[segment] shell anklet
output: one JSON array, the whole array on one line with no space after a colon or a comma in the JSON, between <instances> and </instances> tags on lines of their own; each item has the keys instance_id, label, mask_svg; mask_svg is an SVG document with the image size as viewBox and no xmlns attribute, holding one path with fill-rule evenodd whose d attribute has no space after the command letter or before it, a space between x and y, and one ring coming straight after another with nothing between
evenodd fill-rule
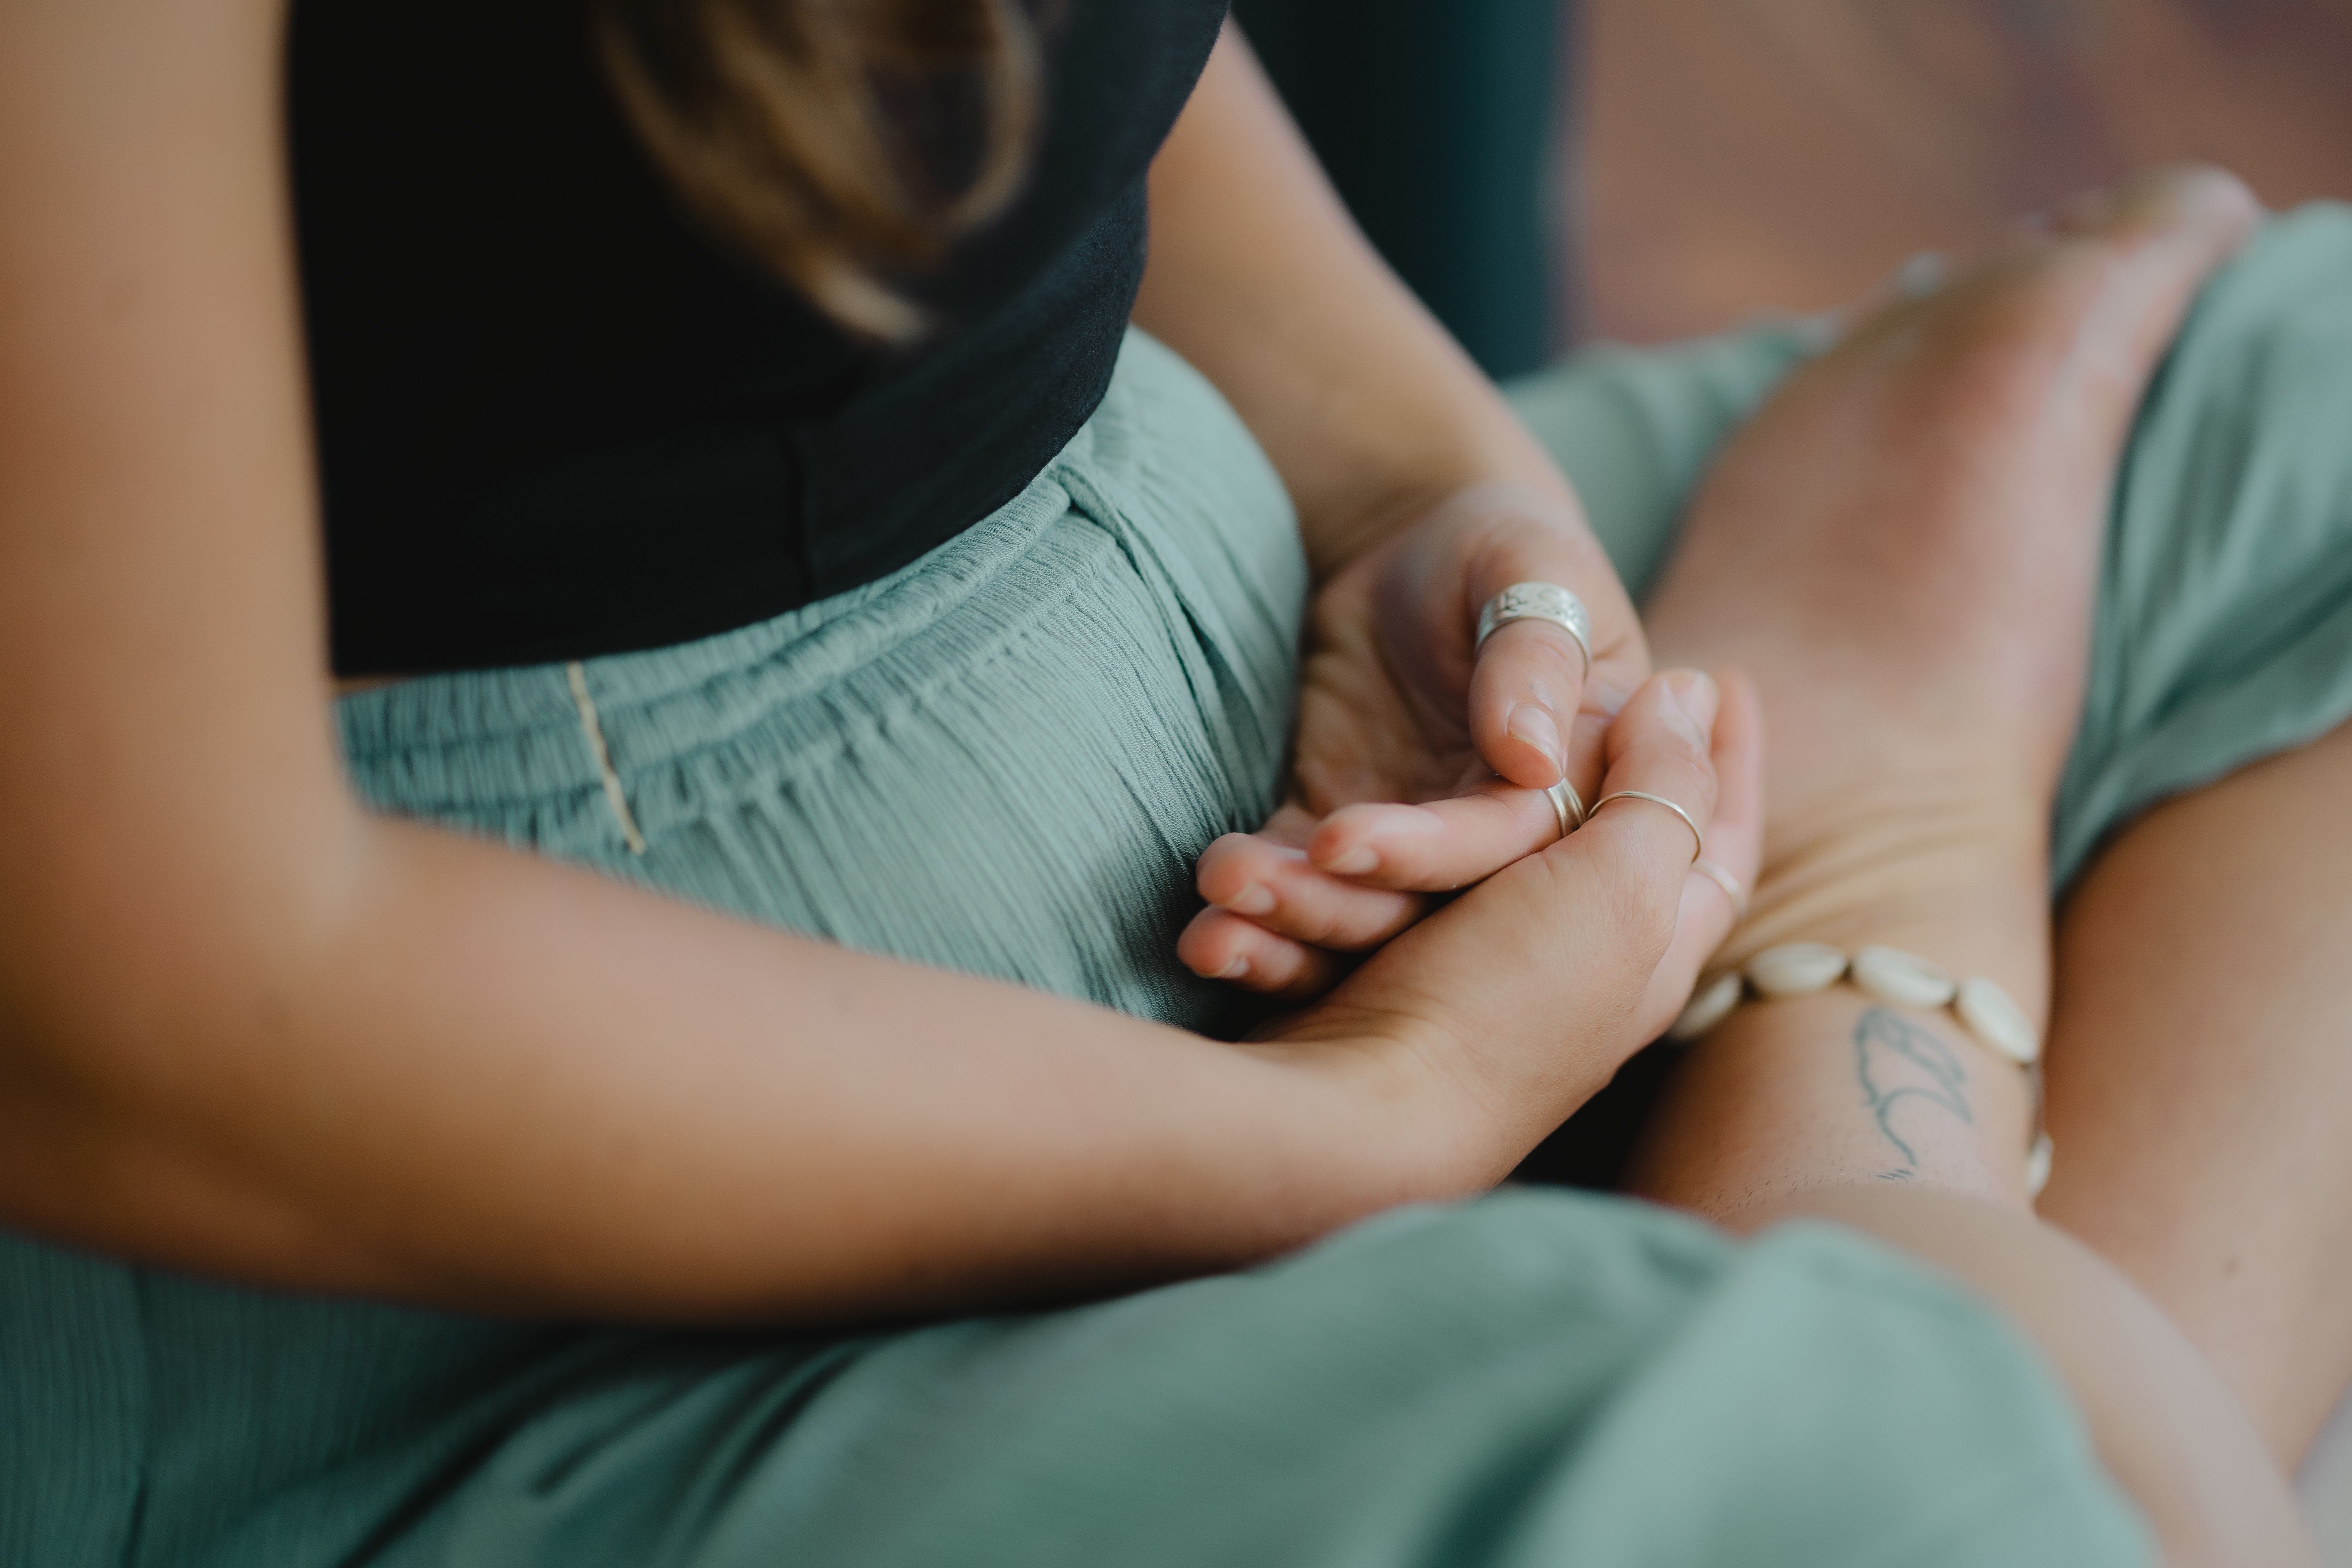
<instances>
[{"instance_id":1,"label":"shell anklet","mask_svg":"<svg viewBox=\"0 0 2352 1568\"><path fill-rule=\"evenodd\" d=\"M1966 1030L1992 1051L2018 1064L2027 1074L2032 1102L2032 1138L2027 1159L2026 1185L2029 1196L2037 1196L2049 1179L2053 1146L2042 1124L2040 1033L2000 985L1982 976L1958 980L1924 958L1886 946L1866 946L1851 955L1827 943L1802 942L1765 948L1740 967L1703 978L1665 1037L1674 1042L1694 1042L1722 1024L1749 995L1768 1000L1816 994L1843 980L1876 1002L1892 1006L1950 1010Z\"/></svg>"}]
</instances>

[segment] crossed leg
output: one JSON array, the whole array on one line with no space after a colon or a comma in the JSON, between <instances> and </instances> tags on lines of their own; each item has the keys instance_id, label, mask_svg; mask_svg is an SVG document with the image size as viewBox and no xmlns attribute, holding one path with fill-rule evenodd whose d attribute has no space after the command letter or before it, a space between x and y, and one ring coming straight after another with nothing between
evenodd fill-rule
<instances>
[{"instance_id":1,"label":"crossed leg","mask_svg":"<svg viewBox=\"0 0 2352 1568\"><path fill-rule=\"evenodd\" d=\"M2352 729L2324 739L2153 811L2107 849L2070 899L2058 928L2056 1005L2049 1070L2049 1121L2064 1154L2039 1206L2042 1216L2087 1240L2161 1303L2229 1383L2282 1468L2295 1466L2352 1376L2352 1141L2342 1125L2352 1089L2352 845L2343 804L2352 798Z\"/></svg>"},{"instance_id":2,"label":"crossed leg","mask_svg":"<svg viewBox=\"0 0 2352 1568\"><path fill-rule=\"evenodd\" d=\"M1766 859L1753 911L1725 962L1786 940L1892 944L2001 983L2033 1017L2053 1016L2046 821L2080 706L2106 488L2143 384L2200 280L2243 236L2252 213L2241 192L2208 175L2139 181L2058 236L2027 242L1928 300L1887 310L1790 383L1717 463L1648 619L1661 658L1748 668L1761 686L1770 729ZM2330 1310L2352 1279L2352 1147L2325 1122L2352 1085L2352 996L2330 982L2352 942L2352 840L2330 808L2352 779L2352 740L2333 740L2156 812L2112 847L2073 900L2062 931L2050 1050L2050 1125L2062 1152L2042 1214L2105 1252L2169 1311L2221 1373L2282 1466L2294 1462L2352 1372L2352 1336ZM2022 1208L2031 1110L2025 1077L1943 1015L1877 1007L1843 988L1735 1013L1677 1071L1628 1174L1634 1190L1729 1219L1807 1190L1890 1182L1945 1187Z\"/></svg>"},{"instance_id":3,"label":"crossed leg","mask_svg":"<svg viewBox=\"0 0 2352 1568\"><path fill-rule=\"evenodd\" d=\"M2107 489L2142 390L2199 285L2249 231L2253 209L2234 181L2197 174L2140 180L2056 235L2029 237L1927 299L1885 309L1789 381L1718 458L1646 617L1661 658L1746 668L1759 684L1768 721L1765 858L1750 913L1721 957L1727 966L1789 940L1898 947L2001 984L2033 1020L2049 1016L2048 813L2081 711ZM1942 1016L1889 1011L1840 988L1734 1013L1675 1075L1629 1175L1634 1189L1722 1216L1797 1188L1884 1179L1924 1183L2023 1205L2031 1104L2025 1075Z\"/></svg>"}]
</instances>

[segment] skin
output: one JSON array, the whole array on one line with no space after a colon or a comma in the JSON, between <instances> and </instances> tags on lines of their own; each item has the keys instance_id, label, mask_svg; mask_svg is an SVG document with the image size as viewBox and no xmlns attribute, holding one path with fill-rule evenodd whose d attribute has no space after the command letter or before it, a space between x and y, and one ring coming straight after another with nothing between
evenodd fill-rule
<instances>
[{"instance_id":1,"label":"skin","mask_svg":"<svg viewBox=\"0 0 2352 1568\"><path fill-rule=\"evenodd\" d=\"M1416 879L1410 893L1348 905L1348 920L1386 936L1428 910L1420 890L1456 887L1557 837L1556 814L1537 790L1567 775L1586 801L1596 799L1602 731L1650 668L1640 626L1568 483L1478 370L1397 281L1353 226L1237 32L1229 28L1151 172L1153 252L1133 317L1216 382L1274 458L1297 507L1317 584L1306 642L1292 800L1260 833L1220 839L1201 862L1205 910L1179 949L1192 967L1273 994L1324 993L1347 967L1324 947L1267 942L1246 917L1307 885L1360 892L1364 882L1343 876L1367 850L1354 802L1420 801L1488 847L1469 875ZM1566 632L1536 621L1504 626L1474 661L1471 637L1479 607L1501 588L1529 579L1564 584L1584 599L1593 623L1591 669ZM1381 851L1392 859L1411 853L1391 834Z\"/></svg>"},{"instance_id":2,"label":"skin","mask_svg":"<svg viewBox=\"0 0 2352 1568\"><path fill-rule=\"evenodd\" d=\"M2074 1394L2104 1466L2140 1506L2158 1536L2163 1562L2174 1568L2209 1564L2317 1563L2298 1513L2231 1392L2168 1318L2110 1263L2072 1238L2010 1207L1928 1187L1830 1185L1767 1201L1730 1217L1730 1229L1745 1234L1793 1219L1827 1220L1869 1233L1966 1283L2026 1335Z\"/></svg>"},{"instance_id":3,"label":"skin","mask_svg":"<svg viewBox=\"0 0 2352 1568\"><path fill-rule=\"evenodd\" d=\"M341 781L330 717L314 492L282 164L277 0L8 0L0 17L0 718L16 760L1 774L0 1223L132 1258L270 1283L557 1317L819 1321L1057 1299L1261 1259L1397 1201L1468 1193L1497 1178L1653 1030L1730 917L1712 905L1662 975L1687 881L1688 832L1661 814L1627 813L1461 901L1278 1035L1240 1048L1008 986L914 968L737 922L504 848L363 813ZM1591 551L1559 479L1394 282L1372 265L1296 160L1235 180L1268 206L1295 202L1351 295L1347 321L1254 295L1220 248L1186 244L1202 211L1171 195L1151 317L1252 411L1297 494L1318 565L1336 574L1463 489L1500 482L1548 500L1486 510L1471 533L1516 569L1557 575ZM1583 765L1713 812L1715 686L1696 674L1650 683L1629 608L1604 576L1588 588L1631 701ZM1186 326L1231 309L1298 323L1264 364ZM1754 717L1736 682L1724 735L1738 816L1754 822ZM1263 88L1229 45L1198 114L1265 113ZM1401 748L1378 724L1408 710L1381 667L1348 679L1369 705L1355 739ZM1522 637L1482 660L1489 684L1543 679L1544 648ZM1350 387L1345 416L1286 425L1265 408L1328 398ZM1315 379L1254 383L1346 338L1349 353ZM1360 459L1403 428L1426 434L1369 479ZM1429 605L1450 626L1475 573L1464 563ZM1592 954L1574 976L1531 961L1560 941ZM1188 115L1188 140L1239 144Z\"/></svg>"},{"instance_id":4,"label":"skin","mask_svg":"<svg viewBox=\"0 0 2352 1568\"><path fill-rule=\"evenodd\" d=\"M2029 238L1932 298L1879 313L1793 380L1727 448L1695 505L1685 546L1654 595L1650 622L1664 646L1708 648L1748 665L1780 722L1766 773L1768 845L1752 909L1718 965L1789 940L1895 946L2001 984L2039 1027L2050 1000L2047 815L2079 710L2107 487L2139 392L2199 282L2248 232L2252 203L2221 175L2148 179L2067 232ZM2025 1078L1942 1014L1872 1007L1850 986L1739 1011L1690 1057L1633 1179L1639 1190L1720 1215L1797 1187L1852 1180L1923 1180L2022 1205L2028 1108ZM1873 458L1835 466L1804 461L1833 440Z\"/></svg>"},{"instance_id":5,"label":"skin","mask_svg":"<svg viewBox=\"0 0 2352 1568\"><path fill-rule=\"evenodd\" d=\"M2339 731L2311 747L2277 757L2156 810L2119 838L2081 882L2060 918L2048 1119L2063 1155L2038 1208L2044 1218L2089 1242L2158 1300L2233 1388L2281 1467L2297 1465L2352 1375L2352 1343L2340 1312L2352 1273L2352 1155L2340 1133L2340 1110L2352 1088L2343 1041L2352 1037L2352 1005L2342 983L2352 923L2343 890L2352 875L2352 837L2342 832L2342 805L2352 789L2352 731Z\"/></svg>"},{"instance_id":6,"label":"skin","mask_svg":"<svg viewBox=\"0 0 2352 1568\"><path fill-rule=\"evenodd\" d=\"M1777 727L1766 773L1768 838L1752 913L1717 962L1727 966L1776 942L1884 942L2000 982L2040 1026L2053 998L2046 823L2079 706L2107 486L2140 391L2199 282L2249 231L2253 205L2234 181L2188 172L2139 180L1927 300L1880 312L1792 383L1724 455L1692 514L1685 546L1650 608L1654 638L1676 656L1735 657L1754 672ZM2166 1137L2214 1114L2198 1096L2231 1070L2173 1017L2104 1011L2166 964L2144 928L2194 868L2211 882L2223 864L2248 904L2298 903L2294 877L2264 881L2226 826L2121 902L2103 891L2069 978L2090 988L2068 1024L2097 1016L2093 1068L2140 1086L2110 1100L2070 1077L2065 1111L2051 1117L2067 1188L2050 1215L2093 1243L2130 1238L2099 1264L2032 1218L2023 1180L2031 1119L2027 1076L1942 1012L1878 1006L1851 988L1742 1008L1687 1056L1626 1176L1629 1188L1746 1228L1794 1211L1859 1217L1965 1194L1969 1214L1932 1228L1993 1269L1969 1277L2024 1322L2070 1325L2042 1341L2070 1371L2109 1467L2148 1507L2176 1559L2229 1560L2252 1541L2286 1559L2304 1552L2257 1445L2289 1466L2346 1379L2347 1335L2319 1316L2338 1271L2284 1250L2344 1240L2346 1191L2279 1180L2332 1141L2270 1110L2328 1080L2315 1042L2275 1051L2264 1087L2220 1090L2223 1124L2273 1152L2222 1192L2188 1197L2238 1153ZM2288 1215L2253 1247L2277 1296L2198 1294L2190 1258L2238 1252L2232 1227L2276 1210ZM2151 995L2242 1018L2257 988L2298 977L2210 964L2168 974ZM2134 1448L2158 1426L2232 1429L2231 1453L2184 1473ZM2113 1394L2127 1384L2166 1408L2123 1420ZM2071 1075L2074 1032L2050 1031L2052 1072ZM2173 1079L2152 1082L2146 1042L2161 1034ZM2301 950L2303 994L2312 997L2325 937ZM1855 460L1806 467L1805 456L1835 442Z\"/></svg>"},{"instance_id":7,"label":"skin","mask_svg":"<svg viewBox=\"0 0 2352 1568\"><path fill-rule=\"evenodd\" d=\"M1717 963L1795 937L1895 945L2000 981L2048 1033L2049 1128L2061 1152L2041 1214L2095 1246L2163 1306L2217 1368L2282 1470L2292 1471L2352 1375L2352 1343L2334 1309L2347 1286L2352 1171L2326 1119L2330 1084L2352 1085L2334 1044L2352 1017L2334 980L2352 936L2339 891L2352 855L2335 822L2352 749L2341 735L2179 801L2131 827L2094 868L2067 911L2053 978L2043 828L2078 705L2105 484L2139 388L2199 278L2244 234L2252 204L2226 180L2191 175L2145 180L2053 237L2031 240L1938 299L1883 316L1795 385L1727 455L1694 513L1687 548L1651 607L1654 638L1677 657L1737 658L1755 672L1777 724L1766 785L1769 830L1754 911ZM1818 996L1742 1009L1689 1058L1628 1177L1633 1189L1723 1216L1808 1188L1855 1182L1918 1182L2025 1209L2026 1079L1945 1014L1878 1008L1843 986ZM1811 494L1784 466L1815 430L1849 429L1866 401L1876 412L1861 445L1916 475L1946 459L1949 428L1969 433L1967 478L1937 488L1948 508L1887 507L1887 478L1830 479ZM1771 556L1810 533L1815 553L1784 569Z\"/></svg>"},{"instance_id":8,"label":"skin","mask_svg":"<svg viewBox=\"0 0 2352 1568\"><path fill-rule=\"evenodd\" d=\"M808 1321L1056 1299L1261 1258L1395 1201L1471 1192L1496 1180L1662 1025L1731 921L1674 816L1628 805L1480 881L1259 1042L1228 1047L1065 1002L755 929L498 847L365 815L337 773L276 80L282 9L264 0L7 0L0 16L0 1223L87 1247L246 1280L548 1316ZM1281 150L1222 169L1225 185L1309 226L1284 235L1328 264L1252 289L1231 237L1193 241L1211 162L1173 181L1145 313L1251 416L1294 491L1322 582L1300 743L1302 808L1339 805L1303 847L1315 874L1332 878L1393 809L1416 810L1492 862L1564 760L1582 789L1646 789L1683 803L1737 875L1752 874L1760 760L1750 686L1681 671L1645 680L1638 632L1580 533L1566 489L1363 253L1296 156ZM1567 580L1596 613L1596 699L1546 627L1516 627L1469 668L1464 609L1519 575ZM1275 126L1263 88L1229 42L1170 155L1243 149ZM1368 804L1445 741L1449 693L1467 747L1513 783L1444 810ZM2231 1431L2211 1423L2145 1436L2177 1474L2231 1476ZM2206 1560L2158 1499L2143 1495L2180 1562ZM2223 1516L2214 1538L2255 1562L2267 1538ZM1446 868L1398 847L1375 859L1426 881ZM1554 721L1554 745L1511 731L1530 705ZM2035 1331L2065 1372L2065 1310ZM2151 1474L2119 1448L2110 1461L2137 1488ZM1996 1289L1981 1258L1949 1267Z\"/></svg>"},{"instance_id":9,"label":"skin","mask_svg":"<svg viewBox=\"0 0 2352 1568\"><path fill-rule=\"evenodd\" d=\"M1929 298L1859 311L1842 346L1793 379L1719 458L1648 616L1654 646L1676 658L1738 664L1753 674L1774 727L1765 771L1766 843L1752 910L1718 963L1793 938L1897 945L2000 982L2038 1021L2051 998L2046 820L2079 706L2105 488L2140 389L2197 284L2248 230L2252 202L2226 177L2192 174L2148 178L2071 213L2056 232L2029 236ZM2097 1090L2068 1089L2051 1117L2063 1152L2053 1215L2095 1242L2123 1233L2111 1264L2032 1218L2022 1185L2031 1118L2025 1075L1940 1014L1876 1007L1852 989L1741 1009L1685 1060L1636 1154L1629 1186L1744 1231L1801 1215L1860 1226L1963 1277L2032 1335L2084 1403L2104 1460L2149 1511L2172 1562L2300 1561L2308 1551L2263 1444L2286 1459L2261 1373L2291 1391L2300 1442L2342 1385L2346 1336L2324 1314L2344 1242L2345 1204L2292 1193L2284 1171L2320 1185L2328 1024L2310 1001L2257 1088L2221 1089L2226 1067L2181 1032L2157 1080L2141 1056L2161 1010L2194 985L2214 1027L2247 997L2250 940L2172 970L2139 1009L2112 1013ZM2156 908L2171 907L2176 951L2206 927L2208 905L2112 884L2103 868L2068 919L2112 931L2103 1003L2146 980ZM1326 878L1255 920L1266 946L1381 940L1375 892ZM2174 879L2171 862L2230 876L2248 906L2275 896L2237 856L2235 826L2190 855L2176 830L2157 859L2125 848L2110 863ZM1412 833L1449 879L1474 871L1486 847L1410 805L1359 809L1371 833ZM2342 916L2329 913L2296 948L2302 982L2257 963L2251 984L2314 999ZM2305 852L2335 776L2313 773L2279 841ZM2207 1193L2182 1152L2220 1139L2244 1178ZM2337 886L2326 862L2279 889L2291 921ZM2284 1143L2277 1102L2299 1092L2307 1139ZM2275 1207L2294 1217L2250 1237L2242 1215ZM2084 1169L2130 1145L2121 1177ZM2062 1009L2052 1072L2074 1047Z\"/></svg>"}]
</instances>

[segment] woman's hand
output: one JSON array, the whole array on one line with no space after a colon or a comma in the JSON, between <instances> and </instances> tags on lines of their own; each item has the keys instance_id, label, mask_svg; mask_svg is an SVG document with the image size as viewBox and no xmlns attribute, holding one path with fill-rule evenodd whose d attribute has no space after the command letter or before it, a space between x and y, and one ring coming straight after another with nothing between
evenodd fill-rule
<instances>
[{"instance_id":1,"label":"woman's hand","mask_svg":"<svg viewBox=\"0 0 2352 1568\"><path fill-rule=\"evenodd\" d=\"M1597 813L1582 829L1501 871L1384 947L1319 1004L1281 1022L1265 1037L1286 1051L1345 1040L1339 1065L1372 1068L1379 1090L1392 1095L1400 1146L1424 1149L1428 1137L1449 1140L1433 1155L1465 1189L1497 1179L1670 1022L1736 916L1727 891L1693 868L1692 828L1673 812L1650 801L1622 800ZM1643 685L1606 731L1601 794L1641 790L1678 803L1703 832L1709 857L1742 880L1753 876L1760 837L1761 731L1752 689L1741 676L1664 672Z\"/></svg>"},{"instance_id":2,"label":"woman's hand","mask_svg":"<svg viewBox=\"0 0 2352 1568\"><path fill-rule=\"evenodd\" d=\"M1402 286L1356 230L1237 32L1228 27L1150 174L1152 249L1133 318L1204 373L1251 428L1289 489L1319 589L1312 610L1294 801L1254 836L1223 841L1202 865L1203 890L1230 912L1187 934L1179 952L1195 970L1292 997L1326 988L1344 966L1327 952L1375 946L1426 910L1425 893L1463 887L1557 837L1556 816L1535 791L1569 774L1587 800L1598 771L1598 730L1649 669L1632 607L1558 469L1487 380ZM1496 590L1528 580L1556 582L1582 597L1593 620L1595 666L1589 679L1567 633L1518 622L1498 632L1472 665L1477 611ZM1435 812L1395 808L1451 801Z\"/></svg>"},{"instance_id":3,"label":"woman's hand","mask_svg":"<svg viewBox=\"0 0 2352 1568\"><path fill-rule=\"evenodd\" d=\"M1566 776L1584 802L1596 800L1604 731L1648 671L1648 650L1633 610L1606 556L1572 505L1525 487L1491 483L1460 490L1335 574L1312 605L1292 799L1255 834L1225 836L1202 855L1196 882L1210 905L1180 940L1179 954L1195 972L1294 1000L1318 994L1345 973L1349 954L1378 946L1427 911L1434 895L1475 882L1559 838L1558 815L1543 789ZM1579 595L1592 618L1591 663L1567 631L1543 620L1513 621L1474 649L1477 614L1496 592L1525 581L1554 582Z\"/></svg>"}]
</instances>

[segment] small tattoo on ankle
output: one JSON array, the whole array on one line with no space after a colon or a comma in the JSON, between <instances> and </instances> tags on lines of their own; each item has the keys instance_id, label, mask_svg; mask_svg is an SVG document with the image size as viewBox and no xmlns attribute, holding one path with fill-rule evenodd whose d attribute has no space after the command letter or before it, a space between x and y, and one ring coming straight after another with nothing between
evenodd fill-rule
<instances>
[{"instance_id":1,"label":"small tattoo on ankle","mask_svg":"<svg viewBox=\"0 0 2352 1568\"><path fill-rule=\"evenodd\" d=\"M1896 1106L1913 1099L1943 1109L1971 1126L1974 1114L1964 1091L1969 1077L1960 1057L1940 1037L1886 1008L1873 1006L1864 1013L1854 1027L1855 1068L1866 1108L1872 1112L1881 1133L1900 1154L1906 1168L1881 1173L1881 1180L1909 1180L1916 1173L1917 1158L1911 1145L1894 1130L1892 1116Z\"/></svg>"}]
</instances>

